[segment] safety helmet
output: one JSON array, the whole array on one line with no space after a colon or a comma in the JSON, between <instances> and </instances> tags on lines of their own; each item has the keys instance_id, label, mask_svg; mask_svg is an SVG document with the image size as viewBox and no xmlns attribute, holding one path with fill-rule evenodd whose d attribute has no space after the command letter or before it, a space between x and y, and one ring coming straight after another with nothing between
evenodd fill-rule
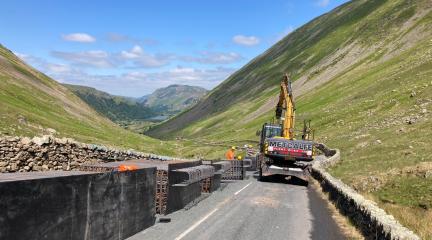
<instances>
[{"instance_id":1,"label":"safety helmet","mask_svg":"<svg viewBox=\"0 0 432 240\"><path fill-rule=\"evenodd\" d=\"M234 146L232 146L231 149L234 150L237 148Z\"/></svg>"},{"instance_id":2,"label":"safety helmet","mask_svg":"<svg viewBox=\"0 0 432 240\"><path fill-rule=\"evenodd\" d=\"M242 158L240 155L238 156L237 157L238 160L242 160Z\"/></svg>"}]
</instances>

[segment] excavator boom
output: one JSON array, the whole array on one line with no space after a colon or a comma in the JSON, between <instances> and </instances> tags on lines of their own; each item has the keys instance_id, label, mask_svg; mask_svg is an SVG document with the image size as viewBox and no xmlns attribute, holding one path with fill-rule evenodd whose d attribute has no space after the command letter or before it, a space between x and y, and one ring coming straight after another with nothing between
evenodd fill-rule
<instances>
[{"instance_id":1,"label":"excavator boom","mask_svg":"<svg viewBox=\"0 0 432 240\"><path fill-rule=\"evenodd\" d=\"M283 127L283 137L289 139L294 139L295 135L294 136L295 113L295 106L292 91L291 81L288 75L289 74L285 74L284 79L281 81L280 88L279 100L276 107L276 118Z\"/></svg>"}]
</instances>

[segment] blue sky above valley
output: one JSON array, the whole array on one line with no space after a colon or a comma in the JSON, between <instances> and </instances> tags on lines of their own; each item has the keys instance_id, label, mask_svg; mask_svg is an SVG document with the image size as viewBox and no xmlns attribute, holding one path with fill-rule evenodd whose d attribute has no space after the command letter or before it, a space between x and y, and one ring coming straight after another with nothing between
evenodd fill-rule
<instances>
[{"instance_id":1,"label":"blue sky above valley","mask_svg":"<svg viewBox=\"0 0 432 240\"><path fill-rule=\"evenodd\" d=\"M276 41L303 24L345 2L347 0L313 0L305 1L295 0L253 1L240 0L232 1L140 1L9 1L2 4L2 20L0 24L0 43L14 52L32 66L61 82L91 86L118 95L138 97L150 93L158 88L174 84L184 84L200 86L211 89L224 80L232 73L273 45Z\"/></svg>"}]
</instances>

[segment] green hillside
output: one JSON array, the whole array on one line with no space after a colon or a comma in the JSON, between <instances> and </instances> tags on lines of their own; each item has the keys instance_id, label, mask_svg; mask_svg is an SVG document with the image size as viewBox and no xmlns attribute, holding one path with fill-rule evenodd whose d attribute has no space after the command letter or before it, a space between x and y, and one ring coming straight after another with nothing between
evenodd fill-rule
<instances>
[{"instance_id":1,"label":"green hillside","mask_svg":"<svg viewBox=\"0 0 432 240\"><path fill-rule=\"evenodd\" d=\"M278 90L278 84L286 71L293 77L297 106L297 122L309 117L315 129L317 140L341 149L343 161L337 167L330 169L332 173L365 195L375 200L404 224L417 232L425 239L432 239L432 183L432 151L431 144L432 125L432 2L428 0L413 1L409 0L357 0L345 4L315 19L293 32L239 70L216 88L194 107L174 118L148 131L149 136L171 139L182 136L185 147L184 152L190 154L202 154L209 157L221 157L227 146L234 144L252 143L258 140L255 133L263 123L272 117Z\"/></svg>"},{"instance_id":2,"label":"green hillside","mask_svg":"<svg viewBox=\"0 0 432 240\"><path fill-rule=\"evenodd\" d=\"M157 89L153 93L142 98L142 103L146 106L163 115L169 115L176 114L192 106L198 102L208 91L203 88L195 86L181 85L171 85L164 88Z\"/></svg>"},{"instance_id":3,"label":"green hillside","mask_svg":"<svg viewBox=\"0 0 432 240\"><path fill-rule=\"evenodd\" d=\"M98 112L107 117L113 121L117 122L122 121L131 121L144 120L153 117L156 113L150 108L146 107L132 99L120 96L115 96L91 87L67 84L62 84L66 87L87 103L89 105Z\"/></svg>"},{"instance_id":4,"label":"green hillside","mask_svg":"<svg viewBox=\"0 0 432 240\"><path fill-rule=\"evenodd\" d=\"M127 149L131 148L142 151L174 155L173 147L167 142L162 145L160 141L144 136L126 131L100 115L65 87L38 71L28 66L7 49L0 45L0 135L11 135L32 136L51 133L59 137L71 137L83 142L109 145Z\"/></svg>"}]
</instances>

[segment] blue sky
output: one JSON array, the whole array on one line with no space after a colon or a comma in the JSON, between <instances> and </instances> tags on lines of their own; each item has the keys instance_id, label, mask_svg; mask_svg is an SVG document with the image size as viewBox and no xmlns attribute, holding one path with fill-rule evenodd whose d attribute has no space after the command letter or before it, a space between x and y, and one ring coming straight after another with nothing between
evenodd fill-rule
<instances>
[{"instance_id":1,"label":"blue sky","mask_svg":"<svg viewBox=\"0 0 432 240\"><path fill-rule=\"evenodd\" d=\"M218 1L108 1L49 1L7 1L2 3L2 14L0 24L0 43L11 50L28 63L60 82L90 86L118 95L138 97L150 93L158 88L174 84L196 85L211 89L253 58L266 50L285 35L316 17L347 1L345 0L286 0L260 1L256 0Z\"/></svg>"}]
</instances>

